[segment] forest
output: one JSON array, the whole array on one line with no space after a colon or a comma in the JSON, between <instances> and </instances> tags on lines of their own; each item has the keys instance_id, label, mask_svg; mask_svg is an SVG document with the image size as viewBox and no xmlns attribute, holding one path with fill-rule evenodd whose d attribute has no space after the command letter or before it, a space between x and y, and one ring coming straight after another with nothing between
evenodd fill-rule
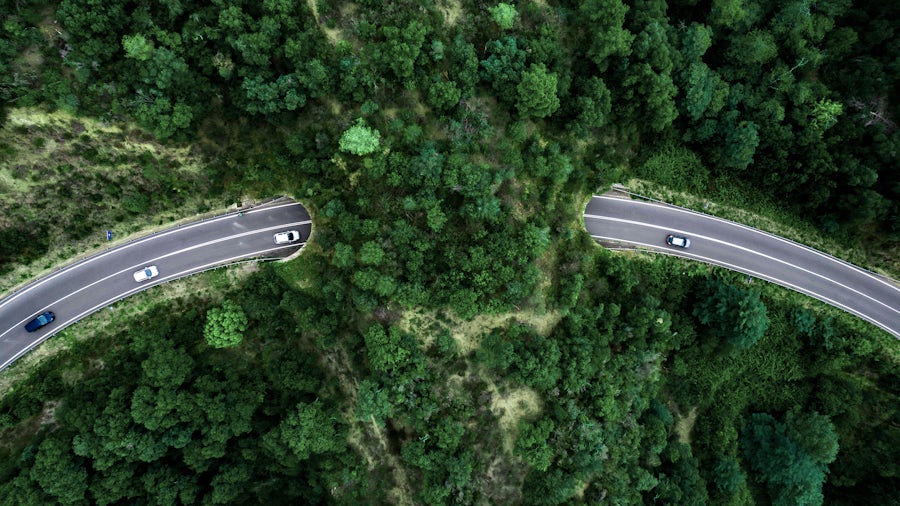
<instances>
[{"instance_id":1,"label":"forest","mask_svg":"<svg viewBox=\"0 0 900 506\"><path fill-rule=\"evenodd\" d=\"M211 290L148 291L141 310L34 363L17 363L0 375L16 375L0 398L0 504L685 504L899 504L900 491L900 342L877 328L807 297L714 267L664 256L609 251L597 245L583 230L582 213L588 197L629 179L728 203L753 201L842 245L864 252L867 267L900 279L900 187L897 89L900 79L900 4L887 0L530 0L487 3L465 0L155 0L0 0L0 278L71 252L60 244L83 244L104 219L132 229L144 218L155 224L254 198L289 194L314 216L314 233L297 260L263 265L241 279L206 274ZM42 114L64 119L51 129L19 118ZM63 214L84 215L77 225L59 224ZM122 125L114 134L87 126Z\"/></svg>"}]
</instances>

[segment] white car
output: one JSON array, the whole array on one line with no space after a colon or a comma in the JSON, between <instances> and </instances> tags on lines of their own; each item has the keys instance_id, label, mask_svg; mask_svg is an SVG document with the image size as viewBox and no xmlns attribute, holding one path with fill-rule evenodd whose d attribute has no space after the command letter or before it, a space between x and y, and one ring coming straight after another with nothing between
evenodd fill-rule
<instances>
[{"instance_id":1,"label":"white car","mask_svg":"<svg viewBox=\"0 0 900 506\"><path fill-rule=\"evenodd\" d=\"M275 244L288 244L296 242L300 240L302 235L297 231L288 231L275 234L274 239Z\"/></svg>"},{"instance_id":2,"label":"white car","mask_svg":"<svg viewBox=\"0 0 900 506\"><path fill-rule=\"evenodd\" d=\"M666 237L666 241L669 245L682 248L689 248L691 245L691 240L685 237L674 235L669 235Z\"/></svg>"},{"instance_id":3,"label":"white car","mask_svg":"<svg viewBox=\"0 0 900 506\"><path fill-rule=\"evenodd\" d=\"M157 266L153 265L150 265L138 271L133 274L134 280L137 282L142 282L150 279L156 276L158 276L159 272Z\"/></svg>"}]
</instances>

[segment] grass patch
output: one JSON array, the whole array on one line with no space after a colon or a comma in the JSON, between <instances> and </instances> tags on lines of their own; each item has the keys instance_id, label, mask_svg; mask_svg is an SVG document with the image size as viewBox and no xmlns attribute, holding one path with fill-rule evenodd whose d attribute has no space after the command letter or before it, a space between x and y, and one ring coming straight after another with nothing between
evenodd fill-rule
<instances>
[{"instance_id":1,"label":"grass patch","mask_svg":"<svg viewBox=\"0 0 900 506\"><path fill-rule=\"evenodd\" d=\"M697 407L693 406L687 414L683 415L675 409L674 413L677 417L674 429L680 443L689 444L691 443L691 432L697 419Z\"/></svg>"},{"instance_id":2,"label":"grass patch","mask_svg":"<svg viewBox=\"0 0 900 506\"><path fill-rule=\"evenodd\" d=\"M502 328L514 321L532 326L540 335L547 336L564 315L556 311L544 312L533 310L526 310L496 314L480 314L469 320L460 319L451 310L436 310L410 309L402 312L397 324L403 331L412 333L418 337L424 346L430 346L441 332L448 332L455 342L460 356L468 356L478 348L485 333L493 329Z\"/></svg>"},{"instance_id":3,"label":"grass patch","mask_svg":"<svg viewBox=\"0 0 900 506\"><path fill-rule=\"evenodd\" d=\"M206 163L189 146L172 144L162 145L142 131L127 124L112 125L84 118L78 118L59 111L51 113L28 108L11 110L8 121L0 131L0 220L0 235L4 240L0 254L0 292L5 292L74 259L99 250L101 245L120 244L127 237L160 229L189 214L203 214L220 205L206 177ZM113 230L115 242L106 243L105 230Z\"/></svg>"},{"instance_id":4,"label":"grass patch","mask_svg":"<svg viewBox=\"0 0 900 506\"><path fill-rule=\"evenodd\" d=\"M443 15L445 26L450 27L455 26L459 20L463 12L462 4L461 0L443 0L438 4L438 8Z\"/></svg>"},{"instance_id":5,"label":"grass patch","mask_svg":"<svg viewBox=\"0 0 900 506\"><path fill-rule=\"evenodd\" d=\"M532 418L541 412L542 404L540 395L535 391L527 387L505 388L505 395L500 393L495 384L487 382L488 388L491 395L491 411L499 418L499 426L503 439L503 449L507 454L512 455L515 442L518 436L519 428L519 422L524 419Z\"/></svg>"}]
</instances>

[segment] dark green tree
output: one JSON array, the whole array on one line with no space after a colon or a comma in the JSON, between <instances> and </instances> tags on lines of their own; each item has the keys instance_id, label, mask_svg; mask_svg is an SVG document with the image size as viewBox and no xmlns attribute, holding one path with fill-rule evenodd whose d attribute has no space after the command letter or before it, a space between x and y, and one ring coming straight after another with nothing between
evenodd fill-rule
<instances>
[{"instance_id":1,"label":"dark green tree","mask_svg":"<svg viewBox=\"0 0 900 506\"><path fill-rule=\"evenodd\" d=\"M786 418L786 423L781 423L766 413L755 413L750 416L741 435L741 447L745 456L759 481L767 485L773 504L780 505L805 504L823 504L822 486L827 472L827 464L833 461L837 452L837 436L828 418L814 413L806 415L793 411ZM816 442L821 437L822 443Z\"/></svg>"},{"instance_id":2,"label":"dark green tree","mask_svg":"<svg viewBox=\"0 0 900 506\"><path fill-rule=\"evenodd\" d=\"M712 281L707 284L694 308L693 313L700 322L711 327L734 348L739 350L749 348L765 333L769 320L766 314L766 307L760 299L759 292L745 290L717 281Z\"/></svg>"},{"instance_id":3,"label":"dark green tree","mask_svg":"<svg viewBox=\"0 0 900 506\"><path fill-rule=\"evenodd\" d=\"M522 74L525 70L526 52L518 47L517 38L507 36L499 40L493 40L486 44L486 53L490 55L487 59L481 61L481 78L490 83L496 95L502 100L510 104L515 103L518 91L517 87L522 80Z\"/></svg>"},{"instance_id":4,"label":"dark green tree","mask_svg":"<svg viewBox=\"0 0 900 506\"><path fill-rule=\"evenodd\" d=\"M31 479L38 483L45 492L52 497L60 504L81 504L85 499L85 494L87 490L88 474L81 459L71 453L71 448L56 436L45 439L39 446L30 475Z\"/></svg>"}]
</instances>

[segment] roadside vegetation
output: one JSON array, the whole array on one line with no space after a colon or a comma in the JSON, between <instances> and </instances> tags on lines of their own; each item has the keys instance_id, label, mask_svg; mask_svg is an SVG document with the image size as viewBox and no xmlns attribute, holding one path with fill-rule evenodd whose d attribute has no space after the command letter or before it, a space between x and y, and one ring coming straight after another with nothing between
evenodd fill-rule
<instances>
[{"instance_id":1,"label":"roadside vegetation","mask_svg":"<svg viewBox=\"0 0 900 506\"><path fill-rule=\"evenodd\" d=\"M137 232L148 232L189 215L195 215L227 207L222 200L222 190L210 182L205 163L188 145L163 146L149 134L133 125L103 123L90 118L78 118L61 111L49 112L29 108L11 110L0 132L0 289L5 291L49 269L106 243L106 230L111 230L115 241Z\"/></svg>"},{"instance_id":2,"label":"roadside vegetation","mask_svg":"<svg viewBox=\"0 0 900 506\"><path fill-rule=\"evenodd\" d=\"M680 0L521 2L242 1L133 3L101 0L6 1L0 32L0 93L4 117L0 184L11 191L0 232L11 238L0 263L9 273L88 250L110 220L129 232L252 197L292 194L313 212L316 232L301 257L183 297L157 287L139 297L148 308L114 320L104 311L89 320L112 322L94 336L42 360L15 364L2 374L16 377L0 398L0 504L228 503L553 504L890 504L897 501L900 387L900 343L880 330L805 297L712 267L663 256L604 251L580 229L583 204L592 193L618 182L684 195L673 200L694 206L710 200L761 215L779 231L788 229L864 266L894 272L900 232L897 107L889 98L897 87L898 7L894 2ZM29 240L33 225L59 226L53 241ZM39 195L18 208L13 201Z\"/></svg>"}]
</instances>

